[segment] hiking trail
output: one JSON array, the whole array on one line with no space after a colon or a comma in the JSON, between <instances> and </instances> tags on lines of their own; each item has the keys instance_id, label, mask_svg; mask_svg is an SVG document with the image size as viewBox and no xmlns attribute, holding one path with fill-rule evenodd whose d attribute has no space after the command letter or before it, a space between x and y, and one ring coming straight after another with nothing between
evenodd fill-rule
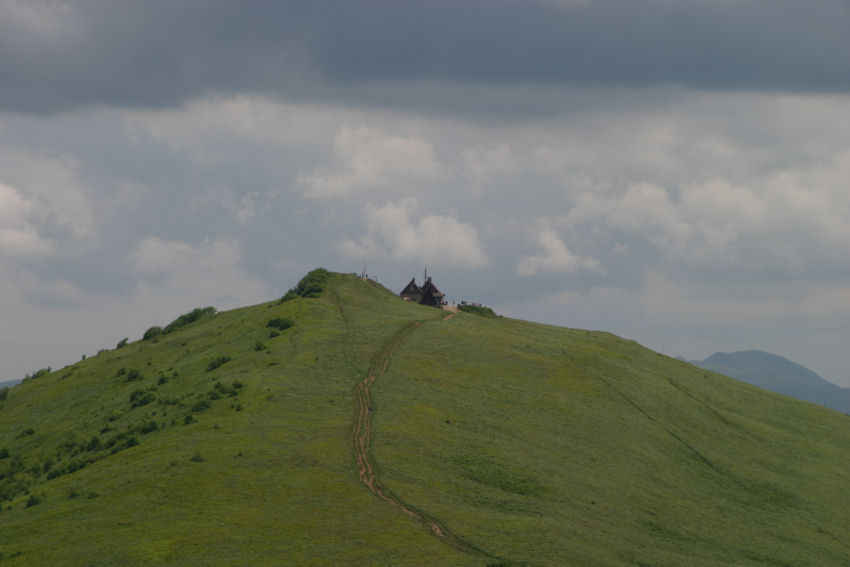
<instances>
[{"instance_id":1,"label":"hiking trail","mask_svg":"<svg viewBox=\"0 0 850 567\"><path fill-rule=\"evenodd\" d=\"M373 493L381 499L397 508L409 517L422 523L428 532L450 546L464 552L491 557L489 554L464 541L449 530L438 520L420 511L414 509L399 498L383 485L377 477L370 453L371 448L372 406L369 391L376 378L384 374L394 353L401 347L412 332L422 325L418 321L403 328L396 333L384 344L367 376L355 387L356 415L355 422L351 437L352 444L361 482Z\"/></svg>"}]
</instances>

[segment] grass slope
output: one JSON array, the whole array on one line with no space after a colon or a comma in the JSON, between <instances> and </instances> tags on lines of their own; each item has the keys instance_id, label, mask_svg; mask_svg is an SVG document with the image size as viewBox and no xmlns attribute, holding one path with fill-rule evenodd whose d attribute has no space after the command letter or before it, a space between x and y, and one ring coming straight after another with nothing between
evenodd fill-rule
<instances>
[{"instance_id":1,"label":"grass slope","mask_svg":"<svg viewBox=\"0 0 850 567\"><path fill-rule=\"evenodd\" d=\"M135 342L9 389L0 412L0 551L3 565L630 565L850 565L850 528L846 521L850 426L847 416L769 393L662 356L615 336L461 313L445 321L446 312L405 303L375 283L333 273L321 297L269 303L217 314L152 340ZM448 545L360 484L350 441L355 418L355 390L399 331L419 321L372 386L372 457L381 484L407 505L438 521L475 551L467 552ZM271 338L268 320L291 318L295 324ZM211 361L230 359L209 371Z\"/></svg>"}]
</instances>

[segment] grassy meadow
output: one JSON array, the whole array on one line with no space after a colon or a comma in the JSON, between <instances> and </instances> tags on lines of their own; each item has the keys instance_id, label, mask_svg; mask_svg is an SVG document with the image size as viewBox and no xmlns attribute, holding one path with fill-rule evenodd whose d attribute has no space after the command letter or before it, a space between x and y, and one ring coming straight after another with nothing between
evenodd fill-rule
<instances>
[{"instance_id":1,"label":"grassy meadow","mask_svg":"<svg viewBox=\"0 0 850 567\"><path fill-rule=\"evenodd\" d=\"M0 565L448 565L822 566L850 564L850 493L850 417L769 393L658 354L611 334L554 327L462 312L446 320L446 311L405 303L377 283L331 273L323 292L287 294L287 299L205 316L165 333L132 342L10 388L0 403ZM406 505L436 519L476 551L466 552L444 544L417 522L376 497L359 481L350 440L355 417L354 390L399 330L420 321L372 387L372 457L381 483Z\"/></svg>"}]
</instances>

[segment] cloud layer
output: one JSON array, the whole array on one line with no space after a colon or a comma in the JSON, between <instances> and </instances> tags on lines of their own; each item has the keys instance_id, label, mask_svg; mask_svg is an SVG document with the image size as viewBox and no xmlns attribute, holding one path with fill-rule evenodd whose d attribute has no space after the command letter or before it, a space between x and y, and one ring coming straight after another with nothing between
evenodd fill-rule
<instances>
[{"instance_id":1,"label":"cloud layer","mask_svg":"<svg viewBox=\"0 0 850 567\"><path fill-rule=\"evenodd\" d=\"M0 0L0 308L0 356L4 378L15 378L42 366L64 364L200 305L229 308L279 296L312 267L369 272L394 289L426 267L450 298L482 301L509 315L620 333L663 351L699 359L719 349L763 348L805 363L829 378L850 384L842 347L849 341L850 133L844 118L850 114L850 13L846 2L601 0L416 2L374 0L335 2L169 2Z\"/></svg>"},{"instance_id":2,"label":"cloud layer","mask_svg":"<svg viewBox=\"0 0 850 567\"><path fill-rule=\"evenodd\" d=\"M0 5L0 107L27 112L51 112L100 104L157 107L171 106L212 93L279 94L295 100L356 101L361 104L466 108L475 113L475 101L458 89L435 100L422 88L392 92L383 86L443 82L487 86L541 85L583 87L619 87L683 85L689 88L845 92L850 88L850 63L845 55L850 49L850 10L844 0L821 0L803 3L792 0L697 0L673 3L659 0L596 0L584 2L489 0L415 2L387 0L316 2L302 0L291 2L255 1L248 7L224 0L142 3L127 0L59 1L4 0ZM510 97L514 105L522 104L522 95Z\"/></svg>"}]
</instances>

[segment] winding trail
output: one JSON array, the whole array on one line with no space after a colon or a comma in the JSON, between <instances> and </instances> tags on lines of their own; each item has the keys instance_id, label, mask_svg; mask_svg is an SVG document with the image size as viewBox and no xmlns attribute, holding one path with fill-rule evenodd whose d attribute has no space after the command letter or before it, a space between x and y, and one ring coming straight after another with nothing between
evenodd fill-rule
<instances>
[{"instance_id":1,"label":"winding trail","mask_svg":"<svg viewBox=\"0 0 850 567\"><path fill-rule=\"evenodd\" d=\"M403 328L391 337L380 351L373 366L366 377L355 387L355 397L357 409L355 423L351 437L352 444L361 482L373 493L381 499L397 508L409 517L422 523L428 532L438 538L446 544L463 552L490 557L487 553L466 542L451 532L438 520L420 511L414 509L396 496L379 481L370 454L371 445L372 413L369 391L374 381L386 371L391 357L401 347L412 332L422 325L419 321Z\"/></svg>"}]
</instances>

